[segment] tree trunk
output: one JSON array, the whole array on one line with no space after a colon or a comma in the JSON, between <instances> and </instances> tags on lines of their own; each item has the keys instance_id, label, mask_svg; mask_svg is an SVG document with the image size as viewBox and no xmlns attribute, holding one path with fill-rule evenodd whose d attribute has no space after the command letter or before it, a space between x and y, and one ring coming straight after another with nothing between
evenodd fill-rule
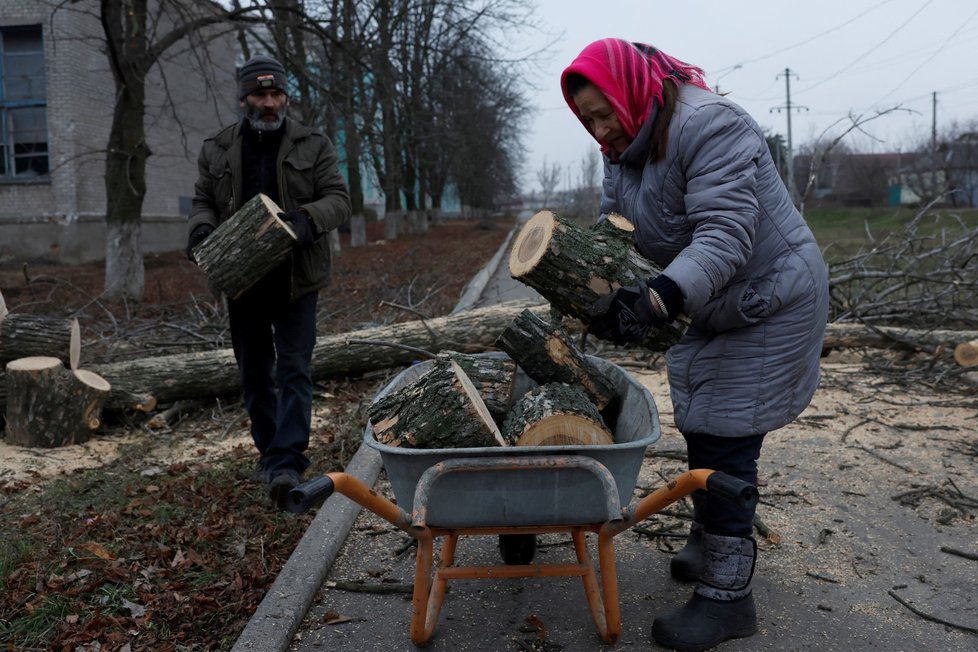
<instances>
[{"instance_id":1,"label":"tree trunk","mask_svg":"<svg viewBox=\"0 0 978 652\"><path fill-rule=\"evenodd\" d=\"M247 202L204 241L193 250L193 255L208 278L211 287L231 298L237 298L289 256L295 242L295 236L290 227L276 215L282 210L266 195L258 194Z\"/></svg>"},{"instance_id":2,"label":"tree trunk","mask_svg":"<svg viewBox=\"0 0 978 652\"><path fill-rule=\"evenodd\" d=\"M822 350L829 350L837 348L867 348L921 351L931 351L940 346L955 346L959 343L978 340L978 331L932 330L911 329L899 327L881 326L869 327L863 324L849 323L831 323L827 325Z\"/></svg>"},{"instance_id":3,"label":"tree trunk","mask_svg":"<svg viewBox=\"0 0 978 652\"><path fill-rule=\"evenodd\" d=\"M615 397L615 386L573 343L560 328L529 310L524 310L502 333L496 343L497 347L506 352L527 375L541 385L549 383L565 383L572 386L580 386L600 411Z\"/></svg>"},{"instance_id":4,"label":"tree trunk","mask_svg":"<svg viewBox=\"0 0 978 652\"><path fill-rule=\"evenodd\" d=\"M73 324L72 320L40 315L10 313L5 317L0 317L0 367L14 359L37 356L51 356L66 362L70 362L71 337Z\"/></svg>"},{"instance_id":5,"label":"tree trunk","mask_svg":"<svg viewBox=\"0 0 978 652\"><path fill-rule=\"evenodd\" d=\"M527 308L545 311L546 307L531 300L519 300L436 319L413 321L318 338L313 353L311 372L314 379L356 376L371 371L409 365L417 359L417 348L434 353L447 349L468 353L490 350L499 334L519 312ZM104 377L112 384L112 391L106 403L106 410L117 411L134 409L145 412L150 411L157 405L185 399L234 395L241 390L236 362L230 348L213 351L152 357L92 366L92 370Z\"/></svg>"},{"instance_id":6,"label":"tree trunk","mask_svg":"<svg viewBox=\"0 0 978 652\"><path fill-rule=\"evenodd\" d=\"M970 367L978 365L978 340L974 340L967 342L962 342L955 347L954 354L955 361L962 367Z\"/></svg>"},{"instance_id":7,"label":"tree trunk","mask_svg":"<svg viewBox=\"0 0 978 652\"><path fill-rule=\"evenodd\" d=\"M550 383L533 389L515 403L505 428L506 440L521 446L610 445L614 443L613 437L586 393L579 388L560 383Z\"/></svg>"},{"instance_id":8,"label":"tree trunk","mask_svg":"<svg viewBox=\"0 0 978 652\"><path fill-rule=\"evenodd\" d=\"M99 426L102 408L111 386L98 375L86 370L69 371L57 358L38 356L14 360L7 364L7 377L6 436L8 444L32 447L53 447L84 443Z\"/></svg>"},{"instance_id":9,"label":"tree trunk","mask_svg":"<svg viewBox=\"0 0 978 652\"><path fill-rule=\"evenodd\" d=\"M511 276L541 293L560 313L577 318L586 324L590 322L590 306L599 298L622 286L635 285L662 272L660 267L641 256L617 234L609 235L606 228L586 230L562 219L550 211L540 211L527 222L516 237L509 261ZM660 329L650 329L642 346L654 351L664 351L677 342L685 331L689 321L683 316Z\"/></svg>"},{"instance_id":10,"label":"tree trunk","mask_svg":"<svg viewBox=\"0 0 978 652\"><path fill-rule=\"evenodd\" d=\"M370 406L368 413L377 441L386 445L405 448L476 448L506 445L499 430L474 386L460 366L450 359L440 358L435 360L431 369L412 383L386 396Z\"/></svg>"},{"instance_id":11,"label":"tree trunk","mask_svg":"<svg viewBox=\"0 0 978 652\"><path fill-rule=\"evenodd\" d=\"M356 213L351 216L350 225L350 248L361 247L367 245L366 224L366 217L361 213Z\"/></svg>"}]
</instances>

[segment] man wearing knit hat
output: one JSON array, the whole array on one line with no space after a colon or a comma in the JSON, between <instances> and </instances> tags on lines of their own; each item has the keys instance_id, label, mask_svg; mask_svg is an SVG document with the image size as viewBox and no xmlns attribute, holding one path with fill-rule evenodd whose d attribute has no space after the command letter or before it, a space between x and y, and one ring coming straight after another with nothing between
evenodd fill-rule
<instances>
[{"instance_id":1,"label":"man wearing knit hat","mask_svg":"<svg viewBox=\"0 0 978 652\"><path fill-rule=\"evenodd\" d=\"M338 165L336 149L324 134L288 118L288 76L282 63L268 56L256 56L244 63L238 72L238 96L242 114L240 121L204 142L198 161L199 173L189 220L188 257L193 260L192 250L258 192L265 194L285 210L278 216L289 223L297 238L290 256L241 296L227 299L233 350L237 362L252 435L260 457L253 477L266 485L274 505L284 510L287 492L299 483L310 462L303 452L308 448L312 401L311 356L316 337L317 291L328 284L331 270L329 232L348 221L351 210L349 196Z\"/></svg>"}]
</instances>

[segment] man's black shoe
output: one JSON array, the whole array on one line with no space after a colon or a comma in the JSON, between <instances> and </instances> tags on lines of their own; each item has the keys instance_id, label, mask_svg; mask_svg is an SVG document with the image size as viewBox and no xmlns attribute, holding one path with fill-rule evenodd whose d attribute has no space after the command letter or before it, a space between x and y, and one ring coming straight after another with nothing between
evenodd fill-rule
<instances>
[{"instance_id":1,"label":"man's black shoe","mask_svg":"<svg viewBox=\"0 0 978 652\"><path fill-rule=\"evenodd\" d=\"M269 496L274 506L281 510L287 510L287 494L294 488L300 484L301 480L301 475L296 471L289 469L276 472L269 485Z\"/></svg>"}]
</instances>

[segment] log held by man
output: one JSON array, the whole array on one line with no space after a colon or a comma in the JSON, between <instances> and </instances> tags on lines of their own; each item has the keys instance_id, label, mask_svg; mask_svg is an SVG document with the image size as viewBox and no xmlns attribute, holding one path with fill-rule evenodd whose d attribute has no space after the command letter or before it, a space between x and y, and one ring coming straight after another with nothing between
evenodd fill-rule
<instances>
[{"instance_id":1,"label":"log held by man","mask_svg":"<svg viewBox=\"0 0 978 652\"><path fill-rule=\"evenodd\" d=\"M586 324L591 321L590 307L599 298L619 287L635 285L662 272L661 268L638 254L627 239L614 230L605 228L585 229L561 218L550 211L543 210L537 213L523 226L514 243L509 262L512 277L536 290L560 312L578 319ZM662 351L676 343L685 331L688 319L681 317L660 329L651 329L642 345L651 350Z\"/></svg>"},{"instance_id":2,"label":"log held by man","mask_svg":"<svg viewBox=\"0 0 978 652\"><path fill-rule=\"evenodd\" d=\"M277 217L282 209L266 195L258 194L246 203L232 216L218 227L207 239L193 250L193 255L198 264L205 273L212 288L232 298L237 298L278 265L288 256L296 240L296 236L287 223Z\"/></svg>"}]
</instances>

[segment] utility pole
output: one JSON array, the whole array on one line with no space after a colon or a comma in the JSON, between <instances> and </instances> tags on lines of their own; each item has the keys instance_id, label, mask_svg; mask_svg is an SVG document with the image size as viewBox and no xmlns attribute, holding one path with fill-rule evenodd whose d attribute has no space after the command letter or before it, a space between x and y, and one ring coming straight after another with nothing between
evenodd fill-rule
<instances>
[{"instance_id":1,"label":"utility pole","mask_svg":"<svg viewBox=\"0 0 978 652\"><path fill-rule=\"evenodd\" d=\"M771 112L780 112L785 109L787 116L787 146L786 153L787 175L787 186L792 202L797 204L797 194L795 186L795 178L793 166L793 148L791 116L793 110L808 110L808 108L803 106L792 105L790 89L790 79L793 74L790 68L786 67L783 73L777 74L776 78L780 78L782 74L784 75L786 84L786 104L782 106L772 108Z\"/></svg>"},{"instance_id":2,"label":"utility pole","mask_svg":"<svg viewBox=\"0 0 978 652\"><path fill-rule=\"evenodd\" d=\"M931 151L931 196L936 198L938 194L937 179L937 92L932 92L932 128Z\"/></svg>"}]
</instances>

